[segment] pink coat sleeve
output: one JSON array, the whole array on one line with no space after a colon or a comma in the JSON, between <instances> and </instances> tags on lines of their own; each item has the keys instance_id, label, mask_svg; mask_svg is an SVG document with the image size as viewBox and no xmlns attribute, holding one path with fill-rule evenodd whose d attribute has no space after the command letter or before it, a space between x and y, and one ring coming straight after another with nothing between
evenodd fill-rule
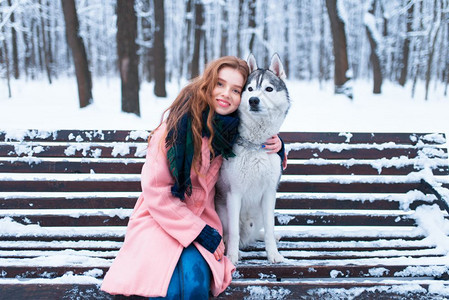
<instances>
[{"instance_id":1,"label":"pink coat sleeve","mask_svg":"<svg viewBox=\"0 0 449 300\"><path fill-rule=\"evenodd\" d=\"M169 170L167 155L167 151L165 147L164 141L161 142L162 137L165 130L165 126L161 126L153 136L149 144L146 161L142 169L141 182L143 195L144 199L142 204L146 208L157 223L172 237L185 247L189 246L200 233L207 223L192 212L187 206L185 202L176 197L171 194L171 190L174 180Z\"/></svg>"}]
</instances>

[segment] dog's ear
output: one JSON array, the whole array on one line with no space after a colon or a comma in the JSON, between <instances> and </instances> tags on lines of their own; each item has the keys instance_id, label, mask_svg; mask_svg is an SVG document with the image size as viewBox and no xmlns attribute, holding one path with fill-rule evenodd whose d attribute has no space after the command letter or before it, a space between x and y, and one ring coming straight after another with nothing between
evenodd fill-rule
<instances>
[{"instance_id":1,"label":"dog's ear","mask_svg":"<svg viewBox=\"0 0 449 300\"><path fill-rule=\"evenodd\" d=\"M248 58L247 61L248 66L249 68L249 72L251 73L259 68L257 66L256 60L253 54L251 53Z\"/></svg>"},{"instance_id":2,"label":"dog's ear","mask_svg":"<svg viewBox=\"0 0 449 300\"><path fill-rule=\"evenodd\" d=\"M272 56L271 61L271 63L269 69L270 70L277 76L281 79L284 80L287 78L283 65L278 54L276 53Z\"/></svg>"}]
</instances>

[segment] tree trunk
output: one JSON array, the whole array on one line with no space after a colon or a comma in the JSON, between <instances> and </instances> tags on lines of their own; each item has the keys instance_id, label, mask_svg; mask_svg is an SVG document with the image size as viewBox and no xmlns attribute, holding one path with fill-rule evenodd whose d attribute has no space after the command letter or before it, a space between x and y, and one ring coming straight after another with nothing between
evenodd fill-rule
<instances>
[{"instance_id":1,"label":"tree trunk","mask_svg":"<svg viewBox=\"0 0 449 300\"><path fill-rule=\"evenodd\" d=\"M337 10L337 5L336 0L326 0L326 5L329 16L332 35L333 40L334 60L335 66L334 70L334 74L335 94L344 94L352 99L353 97L352 86L348 85L348 81L351 79L349 73L348 75L349 68L347 52L347 47L345 29L345 22L341 19Z\"/></svg>"},{"instance_id":2,"label":"tree trunk","mask_svg":"<svg viewBox=\"0 0 449 300\"><path fill-rule=\"evenodd\" d=\"M256 0L249 0L249 12L248 19L249 17L248 26L249 32L251 33L251 37L249 43L249 51L250 53L254 53L254 46L256 34L255 35L256 27L256 20L255 22L256 16Z\"/></svg>"},{"instance_id":3,"label":"tree trunk","mask_svg":"<svg viewBox=\"0 0 449 300\"><path fill-rule=\"evenodd\" d=\"M43 8L42 10L43 5L41 0L39 0L39 9L40 15L41 27L42 41L43 41L42 45L42 49L44 56L45 68L47 75L48 80L51 85L52 82L51 73L49 47L50 49L50 47L47 43L47 38L45 30L45 23L43 13L44 15Z\"/></svg>"},{"instance_id":4,"label":"tree trunk","mask_svg":"<svg viewBox=\"0 0 449 300\"><path fill-rule=\"evenodd\" d=\"M449 51L446 51L445 60L446 61L445 66L444 72L445 76L443 78L443 82L445 82L444 95L445 96L447 96L447 94L449 83ZM447 22L447 28L446 31L448 35L449 33L449 22ZM447 19L449 19L449 13L447 16ZM447 46L447 43L446 44Z\"/></svg>"},{"instance_id":5,"label":"tree trunk","mask_svg":"<svg viewBox=\"0 0 449 300\"><path fill-rule=\"evenodd\" d=\"M325 73L326 75L326 65L325 61L327 57L325 49L326 49L325 36L325 22L324 17L325 15L324 8L323 6L321 11L320 18L320 31L319 52L319 58L318 62L319 66L319 79L320 89L323 81L327 79Z\"/></svg>"},{"instance_id":6,"label":"tree trunk","mask_svg":"<svg viewBox=\"0 0 449 300\"><path fill-rule=\"evenodd\" d=\"M26 78L28 78L29 74L29 70L31 69L31 56L32 50L30 34L26 31L23 31L22 34L23 41L25 49L24 50L25 52L24 57L25 55L24 62L24 69ZM25 20L23 19L26 17L22 16L22 22L23 24Z\"/></svg>"},{"instance_id":7,"label":"tree trunk","mask_svg":"<svg viewBox=\"0 0 449 300\"><path fill-rule=\"evenodd\" d=\"M154 5L155 27L153 48L154 74L155 81L154 88L154 94L159 97L165 97L167 96L165 83L166 79L166 59L165 36L165 27L164 0L154 0Z\"/></svg>"},{"instance_id":8,"label":"tree trunk","mask_svg":"<svg viewBox=\"0 0 449 300\"><path fill-rule=\"evenodd\" d=\"M188 0L186 3L185 24L187 24L186 29L187 27L185 34L184 32L185 47L185 51L181 52L180 55L180 62L181 68L180 75L187 78L187 74L191 74L191 47L192 25L192 0Z\"/></svg>"},{"instance_id":9,"label":"tree trunk","mask_svg":"<svg viewBox=\"0 0 449 300\"><path fill-rule=\"evenodd\" d=\"M121 77L122 107L122 111L136 114L140 117L139 96L138 60L137 50L137 46L135 41L137 36L137 19L134 8L134 0L118 0L117 3L117 37L116 35L119 68Z\"/></svg>"},{"instance_id":10,"label":"tree trunk","mask_svg":"<svg viewBox=\"0 0 449 300\"><path fill-rule=\"evenodd\" d=\"M11 98L12 96L10 84L10 68L8 56L9 56L8 51L6 40L3 40L2 44L3 50L4 51L0 51L4 53L0 53L0 58L3 58L4 56L4 62L6 66L6 75L8 91L8 97ZM0 65L4 64L3 63L2 59L0 59Z\"/></svg>"},{"instance_id":11,"label":"tree trunk","mask_svg":"<svg viewBox=\"0 0 449 300\"><path fill-rule=\"evenodd\" d=\"M153 46L154 48L153 42L154 42L152 30L152 24L150 16L154 14L154 10L151 6L150 0L146 0L141 2L143 13L144 16L141 16L141 32L143 42L145 46L144 47L140 57L143 70L142 71L143 76L147 82L152 82L154 77L153 70Z\"/></svg>"},{"instance_id":12,"label":"tree trunk","mask_svg":"<svg viewBox=\"0 0 449 300\"><path fill-rule=\"evenodd\" d=\"M91 74L88 67L88 63L85 49L83 41L79 34L79 23L76 11L75 0L61 0L66 28L66 38L72 53L77 81L80 107L85 107L93 102L92 95L92 85Z\"/></svg>"},{"instance_id":13,"label":"tree trunk","mask_svg":"<svg viewBox=\"0 0 449 300\"><path fill-rule=\"evenodd\" d=\"M225 6L222 6L222 17L220 29L221 31L221 41L220 56L223 56L228 55L228 26L227 22L228 18L228 14L229 14L227 5L223 5Z\"/></svg>"},{"instance_id":14,"label":"tree trunk","mask_svg":"<svg viewBox=\"0 0 449 300\"><path fill-rule=\"evenodd\" d=\"M420 67L420 63L418 63L415 67L415 73L413 79L411 94L411 97L414 98L415 94L416 86L420 71L421 65ZM420 46L419 53L421 53L422 46L421 48ZM421 56L420 54L419 56Z\"/></svg>"},{"instance_id":15,"label":"tree trunk","mask_svg":"<svg viewBox=\"0 0 449 300\"><path fill-rule=\"evenodd\" d=\"M422 58L424 54L424 43L425 45L424 39L420 36L416 36L414 39L414 45L415 43L414 52L413 60L414 59L412 64L413 68L413 80L411 94L412 98L414 98L416 89L417 82L420 75L422 64ZM424 31L423 17L424 19L423 8L423 2L415 2L417 11L418 11L416 18L419 20L419 25L418 23L417 28L412 28L416 31Z\"/></svg>"},{"instance_id":16,"label":"tree trunk","mask_svg":"<svg viewBox=\"0 0 449 300\"><path fill-rule=\"evenodd\" d=\"M287 2L284 2L283 10L285 13L285 18L284 37L285 41L289 41L289 37L290 25L291 25L289 15L289 6ZM285 52L283 64L285 72L285 73L290 75L290 58L289 54L288 43L285 43L284 48L284 54Z\"/></svg>"},{"instance_id":17,"label":"tree trunk","mask_svg":"<svg viewBox=\"0 0 449 300\"><path fill-rule=\"evenodd\" d=\"M55 31L57 30L47 30L47 38L48 48L49 62L51 73L53 77L53 78L57 78L59 74L58 73L55 68L55 60L54 53L56 53L55 49L55 45L57 45L57 41L55 37ZM47 0L47 7L48 5L50 11L49 13L50 17L47 20L47 24L48 28L57 28L57 23L56 10L59 10L59 8L56 8L57 2L51 1L52 0Z\"/></svg>"},{"instance_id":18,"label":"tree trunk","mask_svg":"<svg viewBox=\"0 0 449 300\"><path fill-rule=\"evenodd\" d=\"M242 57L242 51L241 47L242 45L241 41L242 37L241 29L243 24L243 6L244 0L239 0L239 12L237 30L237 57Z\"/></svg>"},{"instance_id":19,"label":"tree trunk","mask_svg":"<svg viewBox=\"0 0 449 300\"><path fill-rule=\"evenodd\" d=\"M373 77L374 81L373 88L373 94L381 94L382 79L383 81L379 53L379 41L375 36L379 37L379 34L376 34L377 30L375 26L375 18L374 14L375 8L375 0L372 3L370 10L366 13L365 18L365 24L367 35L371 49L370 59L372 64L373 70Z\"/></svg>"},{"instance_id":20,"label":"tree trunk","mask_svg":"<svg viewBox=\"0 0 449 300\"><path fill-rule=\"evenodd\" d=\"M16 80L20 77L19 68L18 56L17 39L17 33L14 25L11 28L12 47L12 51L13 71L13 75ZM13 11L10 16L10 20L13 25L15 22L15 16ZM11 0L8 0L8 4L11 8L12 5Z\"/></svg>"},{"instance_id":21,"label":"tree trunk","mask_svg":"<svg viewBox=\"0 0 449 300\"><path fill-rule=\"evenodd\" d=\"M5 64L6 68L6 75L8 91L8 97L10 98L12 97L10 83L10 74L9 57L6 39L3 39L0 44L0 66L4 64ZM4 27L0 27L0 36L4 35L3 28ZM0 23L2 23L3 19L2 15L0 13Z\"/></svg>"},{"instance_id":22,"label":"tree trunk","mask_svg":"<svg viewBox=\"0 0 449 300\"><path fill-rule=\"evenodd\" d=\"M37 57L37 59L39 66L40 73L44 71L44 61L42 53L41 45L42 45L40 25L38 23L38 19L36 18L35 34L34 35L35 39L35 43L37 46L35 49L35 54Z\"/></svg>"},{"instance_id":23,"label":"tree trunk","mask_svg":"<svg viewBox=\"0 0 449 300\"><path fill-rule=\"evenodd\" d=\"M30 33L29 38L31 42L30 60L31 70L31 78L34 80L36 76L38 66L36 54L37 52L36 47L37 49L36 40L36 23L35 18L33 18L31 24L30 29Z\"/></svg>"},{"instance_id":24,"label":"tree trunk","mask_svg":"<svg viewBox=\"0 0 449 300\"><path fill-rule=\"evenodd\" d=\"M195 13L194 46L192 60L191 78L196 78L199 74L199 69L200 53L201 41L204 36L204 32L202 27L204 22L204 10L202 2L199 0L195 0Z\"/></svg>"},{"instance_id":25,"label":"tree trunk","mask_svg":"<svg viewBox=\"0 0 449 300\"><path fill-rule=\"evenodd\" d=\"M436 43L438 35L441 25L441 11L439 7L434 8L439 11L437 12L431 28L431 29L429 33L429 40L428 59L426 72L425 77L425 100L428 100L428 93L431 76L431 73ZM436 25L436 29L434 28Z\"/></svg>"},{"instance_id":26,"label":"tree trunk","mask_svg":"<svg viewBox=\"0 0 449 300\"><path fill-rule=\"evenodd\" d=\"M402 62L399 83L401 86L405 86L406 80L407 82L408 70L409 55L410 49L410 38L409 36L412 31L413 13L414 8L414 4L409 2L411 2L411 0L407 0L410 6L409 7L407 11L406 22L406 36L404 40L402 55Z\"/></svg>"}]
</instances>

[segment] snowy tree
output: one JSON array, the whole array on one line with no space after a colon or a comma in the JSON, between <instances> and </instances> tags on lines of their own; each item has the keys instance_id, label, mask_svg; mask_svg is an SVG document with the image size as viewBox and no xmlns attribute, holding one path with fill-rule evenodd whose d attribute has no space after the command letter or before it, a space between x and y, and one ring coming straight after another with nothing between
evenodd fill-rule
<instances>
[{"instance_id":1,"label":"snowy tree","mask_svg":"<svg viewBox=\"0 0 449 300\"><path fill-rule=\"evenodd\" d=\"M194 0L195 5L194 3L195 18L193 47L192 64L190 77L193 78L200 74L200 58L201 44L205 43L204 38L205 35L203 26L204 20L204 6L201 0Z\"/></svg>"},{"instance_id":2,"label":"snowy tree","mask_svg":"<svg viewBox=\"0 0 449 300\"><path fill-rule=\"evenodd\" d=\"M154 11L152 3L154 1L148 0L144 0L142 1L136 1L135 9L136 9L138 32L137 43L139 47L138 53L139 53L140 68L139 73L139 78L144 78L149 82L153 81L153 71L154 67L152 50L154 41L153 37L154 21Z\"/></svg>"},{"instance_id":3,"label":"snowy tree","mask_svg":"<svg viewBox=\"0 0 449 300\"><path fill-rule=\"evenodd\" d=\"M118 59L121 81L122 111L136 114L140 117L139 94L138 60L136 39L137 37L137 18L134 7L134 0L117 0L117 47Z\"/></svg>"},{"instance_id":4,"label":"snowy tree","mask_svg":"<svg viewBox=\"0 0 449 300\"><path fill-rule=\"evenodd\" d=\"M364 20L367 34L368 38L371 48L371 54L370 59L372 64L374 84L373 85L373 94L381 94L382 76L382 72L380 60L380 53L379 49L381 41L380 42L381 37L376 27L376 22L374 14L375 8L376 0L372 0L370 6L369 10L365 13Z\"/></svg>"},{"instance_id":5,"label":"snowy tree","mask_svg":"<svg viewBox=\"0 0 449 300\"><path fill-rule=\"evenodd\" d=\"M441 26L442 9L449 9L448 3L446 0L446 7L443 7L443 2L441 0L433 2L435 3L433 17L433 21L430 26L428 41L429 39L428 47L428 51L427 66L425 76L425 100L428 100L428 93L431 76L431 72L432 70L435 53L435 49L436 43Z\"/></svg>"},{"instance_id":6,"label":"snowy tree","mask_svg":"<svg viewBox=\"0 0 449 300\"><path fill-rule=\"evenodd\" d=\"M407 11L407 13L405 17L406 27L406 31L402 49L402 58L401 71L399 81L398 81L401 86L404 86L407 80L408 72L408 66L410 47L410 42L412 29L412 25L414 5L412 0L406 0L406 5L408 6Z\"/></svg>"},{"instance_id":7,"label":"snowy tree","mask_svg":"<svg viewBox=\"0 0 449 300\"><path fill-rule=\"evenodd\" d=\"M166 97L167 94L165 85L166 77L165 63L166 61L165 34L165 27L164 0L154 0L155 31L154 34L154 70L155 74L154 76L155 80L154 87L154 94L159 97Z\"/></svg>"},{"instance_id":8,"label":"snowy tree","mask_svg":"<svg viewBox=\"0 0 449 300\"><path fill-rule=\"evenodd\" d=\"M137 19L138 77L156 83L155 75L161 75L164 81L175 81L179 83L202 72L207 61L226 55L234 55L246 59L250 51L255 55L261 66L266 64L274 52L280 53L290 80L319 80L322 87L332 79L338 92L350 91L350 79L381 80L372 74L381 74L383 83L387 80L402 85L413 94L418 86L426 87L429 99L431 90L441 87L447 92L449 84L449 25L448 0L373 0L360 1L356 0L321 0L317 1L301 0L223 0L219 1L189 0L157 1L164 4L164 13L156 13L155 0L134 0ZM2 0L0 4L1 61L0 66L1 76L7 80L7 69L13 85L16 77L31 80L46 78L51 80L64 75L76 75L80 65L74 62L70 44L65 36L63 5L67 1L33 0ZM93 77L120 77L117 46L117 0L68 0L75 3L78 22L78 37L83 41L90 71ZM155 21L164 18L164 38L158 38L160 31ZM164 46L156 46L156 40L165 46L165 59L156 59ZM165 75L155 70L156 64L165 63ZM368 27L377 31L367 31L367 24L375 24ZM379 42L372 45L375 35Z\"/></svg>"},{"instance_id":9,"label":"snowy tree","mask_svg":"<svg viewBox=\"0 0 449 300\"><path fill-rule=\"evenodd\" d=\"M50 44L48 32L44 29L48 26L47 21L44 16L44 7L46 8L47 1L42 2L42 0L39 0L39 5L40 23L40 27L42 39L42 43L41 48L43 53L44 59L45 68L48 80L51 85L52 81L52 77L51 66L52 60L51 47L48 45Z\"/></svg>"},{"instance_id":10,"label":"snowy tree","mask_svg":"<svg viewBox=\"0 0 449 300\"><path fill-rule=\"evenodd\" d=\"M13 70L14 78L17 79L19 78L18 54L17 43L17 35L15 27L15 16L14 11L12 11L10 16L10 20L13 25L11 27L11 40L12 48L13 66ZM9 7L12 7L12 4L11 0L8 0L8 3Z\"/></svg>"},{"instance_id":11,"label":"snowy tree","mask_svg":"<svg viewBox=\"0 0 449 300\"><path fill-rule=\"evenodd\" d=\"M5 37L4 26L1 26L4 22L3 19L5 18L1 15L0 15L0 63L5 66L5 70L7 81L8 93L8 97L11 98L11 94L10 77L10 67L8 57L8 51L6 39Z\"/></svg>"},{"instance_id":12,"label":"snowy tree","mask_svg":"<svg viewBox=\"0 0 449 300\"><path fill-rule=\"evenodd\" d=\"M75 67L78 89L80 107L85 107L93 102L92 95L92 83L90 70L89 70L86 52L83 40L79 34L79 23L74 0L61 0L65 23L67 41L72 51L72 55Z\"/></svg>"},{"instance_id":13,"label":"snowy tree","mask_svg":"<svg viewBox=\"0 0 449 300\"><path fill-rule=\"evenodd\" d=\"M351 98L353 97L352 92L352 87L350 83L352 76L350 72L348 60L347 49L345 26L345 22L343 17L344 9L337 4L341 4L341 0L326 0L326 5L329 16L332 34L334 55L334 74L335 94L344 94Z\"/></svg>"}]
</instances>

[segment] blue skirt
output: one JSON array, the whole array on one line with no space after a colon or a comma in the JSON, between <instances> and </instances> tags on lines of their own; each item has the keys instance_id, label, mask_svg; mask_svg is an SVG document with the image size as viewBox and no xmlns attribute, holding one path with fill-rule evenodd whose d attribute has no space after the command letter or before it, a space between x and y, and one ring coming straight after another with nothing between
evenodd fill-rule
<instances>
[{"instance_id":1,"label":"blue skirt","mask_svg":"<svg viewBox=\"0 0 449 300\"><path fill-rule=\"evenodd\" d=\"M149 299L171 299L176 300L181 299L186 300L193 299L197 300L205 299L209 299L210 282L211 272L207 263L195 246L192 244L184 249L176 266L169 285L166 297L150 297Z\"/></svg>"}]
</instances>

